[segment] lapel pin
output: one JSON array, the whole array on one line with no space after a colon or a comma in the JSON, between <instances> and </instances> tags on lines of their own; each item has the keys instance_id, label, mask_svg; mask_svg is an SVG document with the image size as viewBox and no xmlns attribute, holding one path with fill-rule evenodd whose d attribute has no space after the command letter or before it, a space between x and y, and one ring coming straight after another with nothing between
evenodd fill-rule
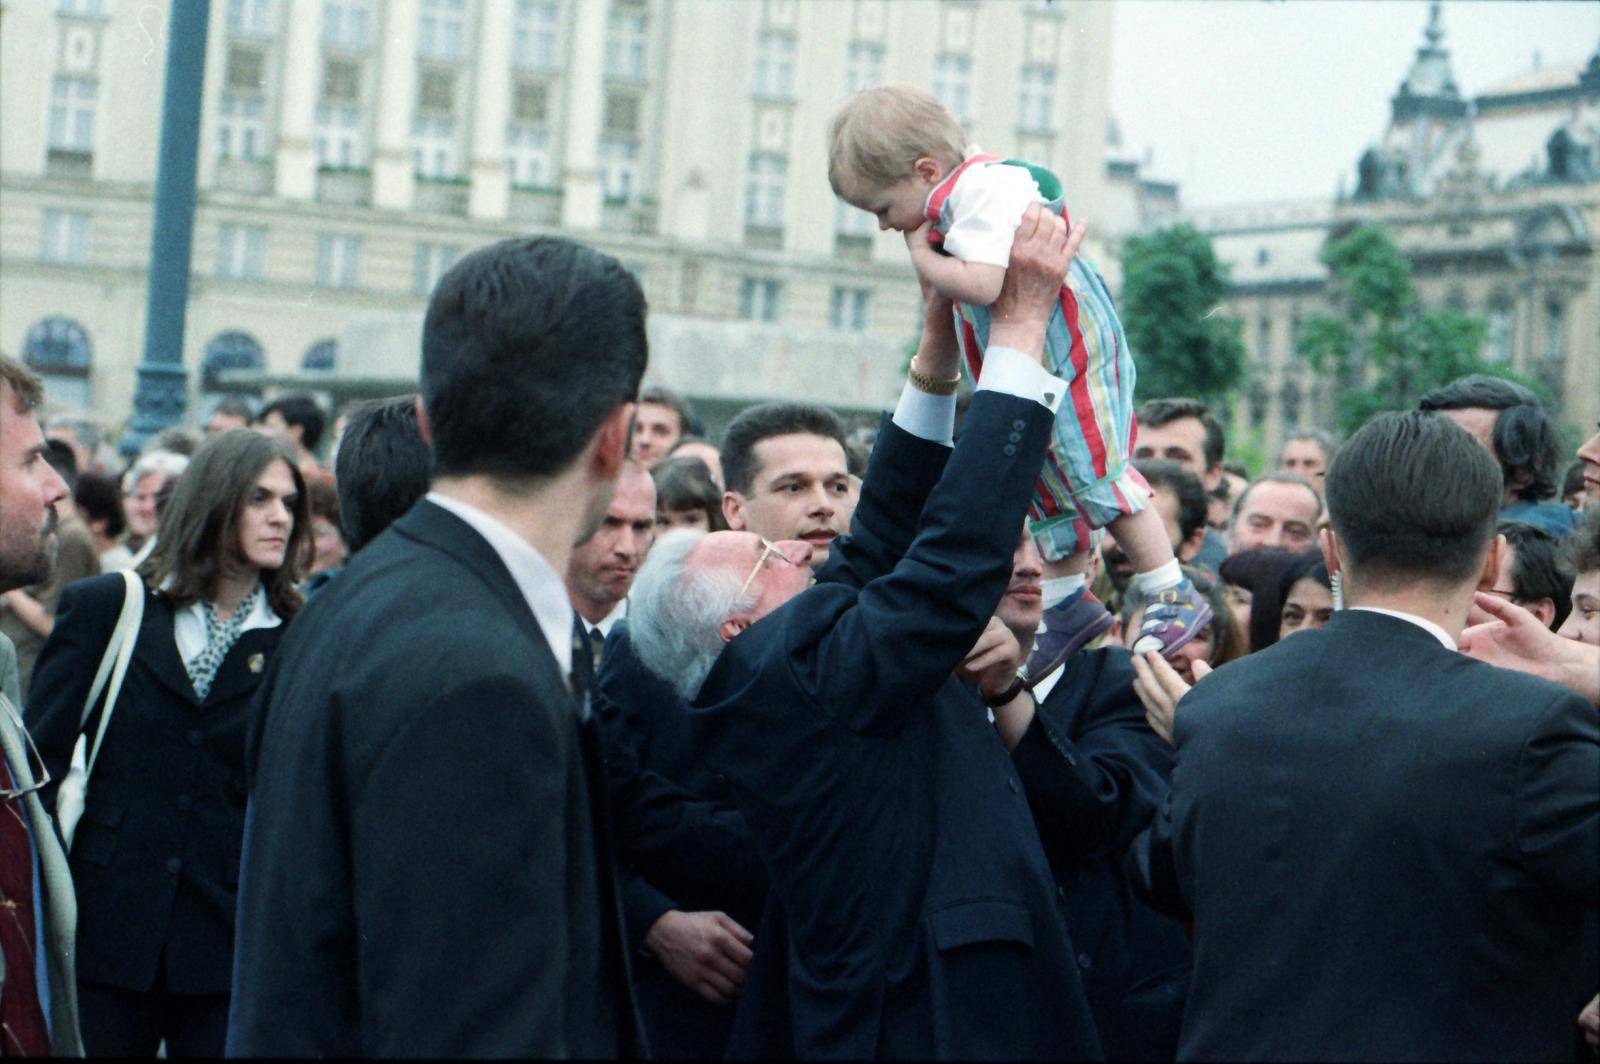
<instances>
[{"instance_id":1,"label":"lapel pin","mask_svg":"<svg viewBox=\"0 0 1600 1064\"><path fill-rule=\"evenodd\" d=\"M252 654L248 659L247 666L250 672L257 675L263 671L264 663L264 654L260 653Z\"/></svg>"}]
</instances>

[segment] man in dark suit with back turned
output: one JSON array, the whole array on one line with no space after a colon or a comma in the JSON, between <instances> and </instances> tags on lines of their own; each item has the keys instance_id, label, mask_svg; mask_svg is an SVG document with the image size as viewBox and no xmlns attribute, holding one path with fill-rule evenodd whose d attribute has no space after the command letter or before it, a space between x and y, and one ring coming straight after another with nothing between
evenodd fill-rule
<instances>
[{"instance_id":1,"label":"man in dark suit with back turned","mask_svg":"<svg viewBox=\"0 0 1600 1064\"><path fill-rule=\"evenodd\" d=\"M597 743L574 653L574 614L561 580L573 545L599 526L627 450L631 411L645 365L644 300L635 279L613 258L557 238L507 240L469 255L448 272L432 294L423 330L420 424L435 449L434 490L372 543L295 619L260 701L250 757L255 769L241 890L229 1053L249 1056L631 1056L643 1054L623 950Z\"/></svg>"},{"instance_id":2,"label":"man in dark suit with back turned","mask_svg":"<svg viewBox=\"0 0 1600 1064\"><path fill-rule=\"evenodd\" d=\"M953 452L949 446L958 360L947 302L930 298L910 382L892 421L886 420L864 482L850 535L835 542L812 587L811 545L803 540L766 541L752 532L674 533L658 542L635 583L629 631L642 662L679 686L712 767L727 777L773 878L728 1055L814 1058L1098 1058L1099 1048L1050 870L1014 768L975 692L951 674L967 661L992 699L1016 697L1010 674L997 677L971 656L1009 582L1012 553L1065 384L1039 367L1043 328L1082 230L1069 245L1062 221L1031 208L1018 230L979 385Z\"/></svg>"},{"instance_id":3,"label":"man in dark suit with back turned","mask_svg":"<svg viewBox=\"0 0 1600 1064\"><path fill-rule=\"evenodd\" d=\"M1340 573L1349 606L1320 631L1307 632L1215 671L1181 699L1174 728L1177 761L1169 803L1134 849L1142 878L1168 905L1185 904L1195 919L1194 968L1179 1059L1286 1060L1557 1060L1571 1057L1573 1016L1592 993L1594 973L1582 971L1579 930L1600 892L1600 740L1593 706L1556 684L1486 665L1455 650L1476 590L1497 572L1496 523L1503 487L1494 459L1467 433L1436 413L1410 412L1375 417L1339 452L1325 479L1332 529L1321 534L1328 569Z\"/></svg>"}]
</instances>

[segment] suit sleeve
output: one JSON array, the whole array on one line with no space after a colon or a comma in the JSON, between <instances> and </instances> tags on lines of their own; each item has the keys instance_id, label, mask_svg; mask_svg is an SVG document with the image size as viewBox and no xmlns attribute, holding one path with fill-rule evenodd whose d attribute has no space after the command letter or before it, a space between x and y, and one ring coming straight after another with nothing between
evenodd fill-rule
<instances>
[{"instance_id":1,"label":"suit sleeve","mask_svg":"<svg viewBox=\"0 0 1600 1064\"><path fill-rule=\"evenodd\" d=\"M914 541L892 570L864 585L855 599L814 643L789 648L797 678L817 705L851 729L866 733L892 733L902 727L910 713L919 712L966 654L991 617L1010 578L1012 557L1054 420L1049 409L1039 403L993 391L980 391L972 403L960 440L924 506Z\"/></svg>"},{"instance_id":2,"label":"suit sleeve","mask_svg":"<svg viewBox=\"0 0 1600 1064\"><path fill-rule=\"evenodd\" d=\"M81 731L81 715L93 679L115 627L121 604L122 577L116 574L68 585L60 598L51 635L45 641L36 660L25 708L25 722L53 781L39 793L46 810L54 816L56 794L69 769L73 751Z\"/></svg>"},{"instance_id":3,"label":"suit sleeve","mask_svg":"<svg viewBox=\"0 0 1600 1064\"><path fill-rule=\"evenodd\" d=\"M952 453L949 446L913 435L885 417L868 465L849 535L838 540L818 574L818 581L839 583L858 588L892 570L914 540L923 508Z\"/></svg>"},{"instance_id":4,"label":"suit sleeve","mask_svg":"<svg viewBox=\"0 0 1600 1064\"><path fill-rule=\"evenodd\" d=\"M678 909L678 904L654 887L630 867L622 863L618 870L621 898L628 948L631 953L644 948L644 940L650 929L660 917L669 911Z\"/></svg>"},{"instance_id":5,"label":"suit sleeve","mask_svg":"<svg viewBox=\"0 0 1600 1064\"><path fill-rule=\"evenodd\" d=\"M1064 677L1041 706L1012 754L1042 838L1053 855L1075 861L1122 848L1150 822L1166 792L1172 765L1171 751L1145 722L1143 709L1132 689L1133 674L1126 656L1106 653L1094 657L1078 656L1073 667L1095 669L1092 677ZM1074 740L1069 731L1069 701L1081 699L1089 703L1078 717L1085 722Z\"/></svg>"},{"instance_id":6,"label":"suit sleeve","mask_svg":"<svg viewBox=\"0 0 1600 1064\"><path fill-rule=\"evenodd\" d=\"M1516 846L1527 871L1553 891L1593 906L1600 895L1600 793L1595 784L1600 778L1600 736L1594 708L1578 696L1563 693L1539 719L1538 727L1521 748L1517 764Z\"/></svg>"},{"instance_id":7,"label":"suit sleeve","mask_svg":"<svg viewBox=\"0 0 1600 1064\"><path fill-rule=\"evenodd\" d=\"M1157 911L1179 920L1192 920L1193 916L1182 890L1173 855L1171 796L1170 790L1150 823L1132 842L1124 859L1125 873L1137 896Z\"/></svg>"}]
</instances>

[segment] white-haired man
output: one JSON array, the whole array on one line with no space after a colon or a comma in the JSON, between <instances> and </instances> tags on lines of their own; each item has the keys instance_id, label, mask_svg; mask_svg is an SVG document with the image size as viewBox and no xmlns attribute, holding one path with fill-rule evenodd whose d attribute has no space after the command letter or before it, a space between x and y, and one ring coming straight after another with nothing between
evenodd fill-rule
<instances>
[{"instance_id":1,"label":"white-haired man","mask_svg":"<svg viewBox=\"0 0 1600 1064\"><path fill-rule=\"evenodd\" d=\"M641 659L685 694L699 743L716 770L727 777L774 880L728 1051L730 1056L984 1058L1098 1057L1100 1048L1048 865L1015 769L979 698L1002 707L1020 697L1015 639L993 615L1010 581L1014 548L1065 384L1040 368L1044 326L1081 233L1031 207L1017 232L980 379L958 446L948 447L958 358L947 302L930 296L910 384L882 433L864 481L850 536L837 542L813 585L808 542L770 542L750 532L676 533L660 542L636 581L631 629ZM977 677L976 692L953 672Z\"/></svg>"}]
</instances>

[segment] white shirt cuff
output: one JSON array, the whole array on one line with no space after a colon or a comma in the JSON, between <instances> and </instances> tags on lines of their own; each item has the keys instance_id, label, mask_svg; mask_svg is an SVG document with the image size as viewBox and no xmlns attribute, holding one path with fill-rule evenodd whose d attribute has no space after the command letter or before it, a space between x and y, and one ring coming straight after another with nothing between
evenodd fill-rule
<instances>
[{"instance_id":1,"label":"white shirt cuff","mask_svg":"<svg viewBox=\"0 0 1600 1064\"><path fill-rule=\"evenodd\" d=\"M956 395L937 396L916 388L908 381L904 387L892 417L894 424L911 435L947 446L953 446L953 434L956 405Z\"/></svg>"},{"instance_id":2,"label":"white shirt cuff","mask_svg":"<svg viewBox=\"0 0 1600 1064\"><path fill-rule=\"evenodd\" d=\"M1018 350L999 346L991 346L984 352L984 361L977 387L978 391L991 390L1041 403L1053 413L1057 411L1066 394L1067 384L1044 369L1041 365Z\"/></svg>"}]
</instances>

